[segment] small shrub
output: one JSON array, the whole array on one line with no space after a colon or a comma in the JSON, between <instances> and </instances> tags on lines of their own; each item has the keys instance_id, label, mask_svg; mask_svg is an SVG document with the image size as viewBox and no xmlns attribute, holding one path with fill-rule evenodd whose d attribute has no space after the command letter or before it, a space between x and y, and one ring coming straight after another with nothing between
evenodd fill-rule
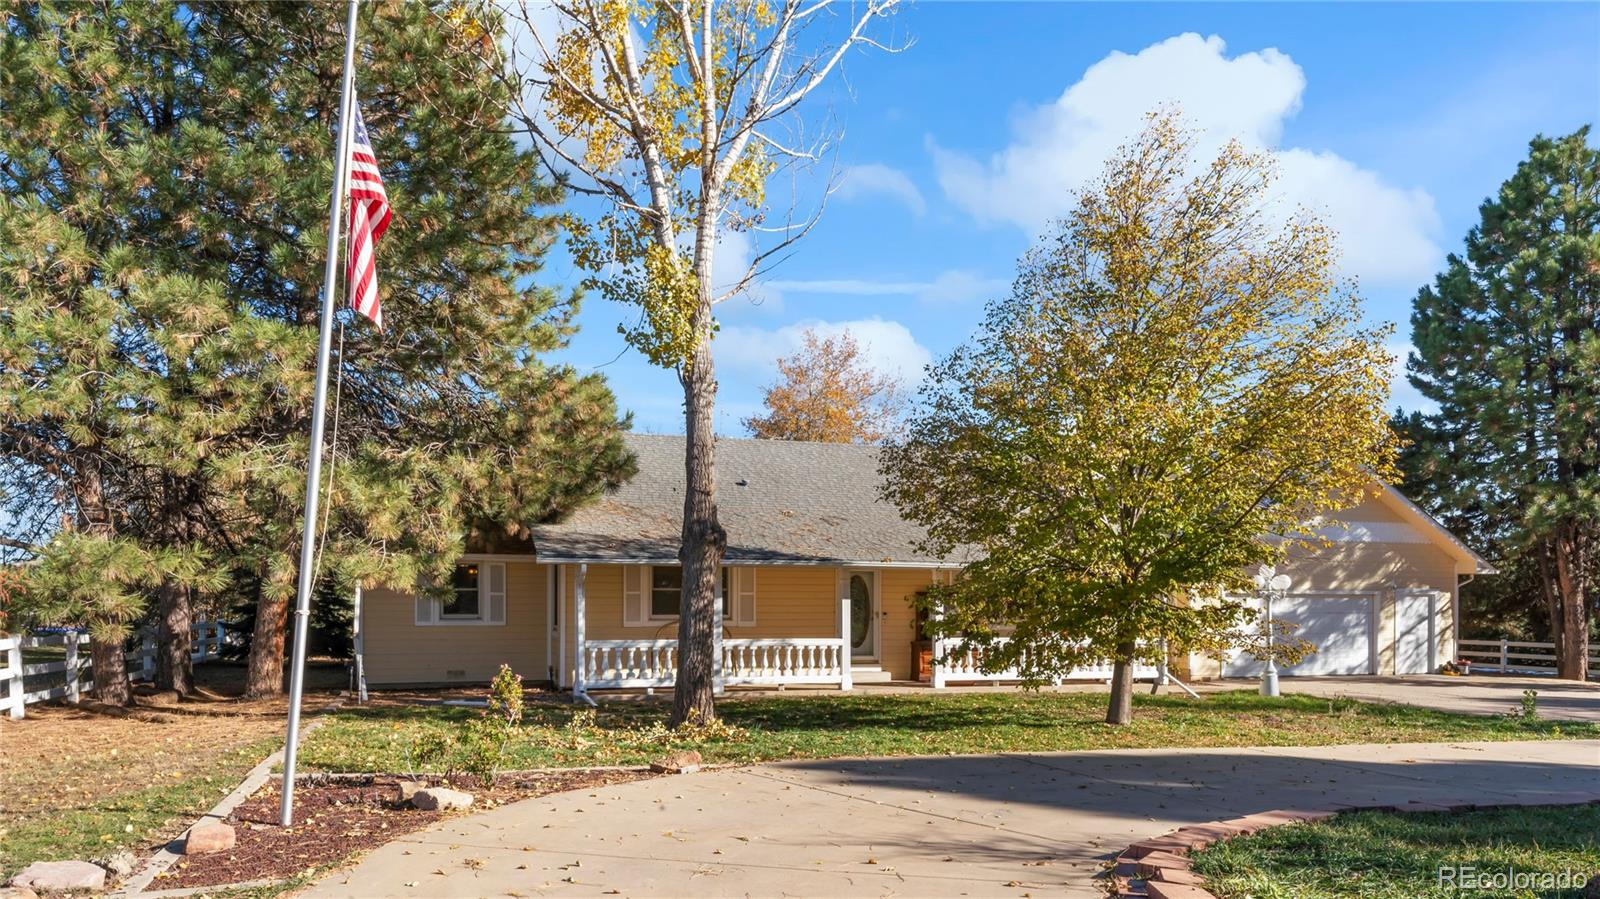
<instances>
[{"instance_id":1,"label":"small shrub","mask_svg":"<svg viewBox=\"0 0 1600 899\"><path fill-rule=\"evenodd\" d=\"M1539 720L1539 716L1537 696L1537 691L1532 689L1525 689L1519 702L1521 721L1530 722Z\"/></svg>"},{"instance_id":2,"label":"small shrub","mask_svg":"<svg viewBox=\"0 0 1600 899\"><path fill-rule=\"evenodd\" d=\"M524 708L524 697L522 677L514 673L508 666L503 663L491 684L488 699L488 714L503 722L508 726L515 727L522 723Z\"/></svg>"},{"instance_id":3,"label":"small shrub","mask_svg":"<svg viewBox=\"0 0 1600 899\"><path fill-rule=\"evenodd\" d=\"M487 707L482 715L466 723L462 730L460 742L462 749L460 762L462 770L476 777L481 785L488 787L496 782L508 742L520 731L524 708L522 677L513 672L508 665L502 664L492 681L487 699Z\"/></svg>"},{"instance_id":4,"label":"small shrub","mask_svg":"<svg viewBox=\"0 0 1600 899\"><path fill-rule=\"evenodd\" d=\"M424 773L435 771L448 775L452 772L456 746L456 736L449 731L442 729L428 729L413 739L406 748L406 759L407 771L411 778L419 780Z\"/></svg>"},{"instance_id":5,"label":"small shrub","mask_svg":"<svg viewBox=\"0 0 1600 899\"><path fill-rule=\"evenodd\" d=\"M492 681L487 698L487 708L479 715L448 728L428 729L411 741L406 750L408 773L416 779L425 771L438 771L447 778L460 773L471 774L483 787L493 786L503 761L507 744L520 733L524 710L522 678L503 663Z\"/></svg>"}]
</instances>

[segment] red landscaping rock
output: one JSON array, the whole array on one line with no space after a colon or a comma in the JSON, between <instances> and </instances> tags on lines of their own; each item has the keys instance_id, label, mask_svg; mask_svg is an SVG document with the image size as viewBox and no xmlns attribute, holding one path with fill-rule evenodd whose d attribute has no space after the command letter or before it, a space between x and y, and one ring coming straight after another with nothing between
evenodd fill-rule
<instances>
[{"instance_id":1,"label":"red landscaping rock","mask_svg":"<svg viewBox=\"0 0 1600 899\"><path fill-rule=\"evenodd\" d=\"M684 750L671 753L650 763L650 770L657 773L668 773L673 774L692 773L699 770L701 766L702 758L698 751L690 750Z\"/></svg>"},{"instance_id":2,"label":"red landscaping rock","mask_svg":"<svg viewBox=\"0 0 1600 899\"><path fill-rule=\"evenodd\" d=\"M236 833L233 827L223 822L214 820L206 820L192 827L184 843L183 851L185 855L203 854L228 850L234 848L236 841Z\"/></svg>"},{"instance_id":3,"label":"red landscaping rock","mask_svg":"<svg viewBox=\"0 0 1600 899\"><path fill-rule=\"evenodd\" d=\"M1191 885L1153 881L1147 884L1149 899L1216 899L1215 895L1200 887Z\"/></svg>"},{"instance_id":4,"label":"red landscaping rock","mask_svg":"<svg viewBox=\"0 0 1600 899\"><path fill-rule=\"evenodd\" d=\"M87 861L67 860L63 861L42 861L32 863L11 879L10 886L41 892L98 891L105 887L106 870Z\"/></svg>"}]
</instances>

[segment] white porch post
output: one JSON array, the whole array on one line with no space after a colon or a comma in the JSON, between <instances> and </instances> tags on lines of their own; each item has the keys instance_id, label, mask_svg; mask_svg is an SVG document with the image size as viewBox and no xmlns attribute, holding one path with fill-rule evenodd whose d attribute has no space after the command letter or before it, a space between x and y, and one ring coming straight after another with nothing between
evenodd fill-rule
<instances>
[{"instance_id":1,"label":"white porch post","mask_svg":"<svg viewBox=\"0 0 1600 899\"><path fill-rule=\"evenodd\" d=\"M585 665L586 653L585 638L586 620L585 595L587 563L579 563L577 570L577 576L574 583L575 606L573 627L574 625L576 655L573 691L575 696L585 695Z\"/></svg>"},{"instance_id":2,"label":"white porch post","mask_svg":"<svg viewBox=\"0 0 1600 899\"><path fill-rule=\"evenodd\" d=\"M941 662L945 647L943 637L934 637L931 648L931 684L934 689L944 689L946 685L946 671ZM943 621L943 611L942 606L935 606L932 611L932 620Z\"/></svg>"},{"instance_id":3,"label":"white porch post","mask_svg":"<svg viewBox=\"0 0 1600 899\"><path fill-rule=\"evenodd\" d=\"M848 588L848 580L841 574L838 583L840 587L839 629L840 691L849 691L853 690L850 628L851 618L851 600Z\"/></svg>"},{"instance_id":4,"label":"white porch post","mask_svg":"<svg viewBox=\"0 0 1600 899\"><path fill-rule=\"evenodd\" d=\"M363 586L358 582L355 586L353 600L353 650L358 702L363 703L368 702L368 693L364 670L364 636L362 627L363 611Z\"/></svg>"},{"instance_id":5,"label":"white porch post","mask_svg":"<svg viewBox=\"0 0 1600 899\"><path fill-rule=\"evenodd\" d=\"M723 626L724 622L723 607L724 596L722 572L718 571L714 581L713 650L712 666L714 695L722 695L725 691L725 680L723 666Z\"/></svg>"}]
</instances>

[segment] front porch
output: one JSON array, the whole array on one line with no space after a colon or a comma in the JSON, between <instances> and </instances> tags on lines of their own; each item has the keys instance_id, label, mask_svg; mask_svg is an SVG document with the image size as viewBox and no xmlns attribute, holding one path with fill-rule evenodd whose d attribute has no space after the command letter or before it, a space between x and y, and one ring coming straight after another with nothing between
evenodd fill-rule
<instances>
[{"instance_id":1,"label":"front porch","mask_svg":"<svg viewBox=\"0 0 1600 899\"><path fill-rule=\"evenodd\" d=\"M832 634L747 636L756 620L757 568L744 567L717 581L714 624L713 675L718 693L729 687L825 686L847 691L853 688L852 667L862 664L860 618L870 614L876 624L883 601L873 584L872 596L851 596L850 577L843 568L788 570L777 567L762 568L767 582L762 590L763 620L778 622L760 629L766 632L816 627L821 621L830 621ZM620 637L602 625L613 615L603 600L599 619L593 619L589 565L571 565L575 658L571 691L580 697L592 690L671 688L677 679L678 649L675 618L662 622L649 637ZM649 620L652 566L638 566L639 572L622 571L624 622ZM642 611L626 612L631 594L639 594ZM738 595L735 602L724 603L724 583ZM598 625L605 636L590 636ZM784 602L787 609L772 608L774 602ZM829 582L845 589L826 590ZM856 646L852 648L853 612Z\"/></svg>"},{"instance_id":2,"label":"front porch","mask_svg":"<svg viewBox=\"0 0 1600 899\"><path fill-rule=\"evenodd\" d=\"M865 680L941 689L956 685L993 685L1022 680L1018 670L985 671L979 651L956 652L954 641L922 641L913 605L914 595L945 575L932 569L870 570L857 567L748 566L717 582L712 660L715 689L810 687L849 691ZM638 572L581 563L563 567L572 614L570 689L576 697L600 690L671 689L677 678L678 648L675 617L657 623L649 617L651 566L637 566ZM1077 668L1054 683L1109 681L1113 667L1104 663ZM1164 671L1156 665L1140 665L1134 671L1139 680L1164 679ZM740 595L724 604L723 583ZM649 627L648 635L627 632Z\"/></svg>"}]
</instances>

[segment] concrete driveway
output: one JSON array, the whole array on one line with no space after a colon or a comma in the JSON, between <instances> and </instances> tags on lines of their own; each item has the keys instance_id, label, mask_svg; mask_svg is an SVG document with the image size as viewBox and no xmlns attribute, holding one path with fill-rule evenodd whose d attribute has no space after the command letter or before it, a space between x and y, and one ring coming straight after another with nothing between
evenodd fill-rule
<instances>
[{"instance_id":1,"label":"concrete driveway","mask_svg":"<svg viewBox=\"0 0 1600 899\"><path fill-rule=\"evenodd\" d=\"M1472 714L1504 714L1520 710L1520 700L1525 689L1537 690L1539 711L1542 717L1559 720L1600 722L1600 684L1557 680L1550 677L1523 677L1475 674L1470 676L1418 675L1395 677L1287 677L1280 679L1281 692L1406 704ZM1253 679L1228 679L1196 685L1203 692L1209 690L1250 688L1258 683Z\"/></svg>"},{"instance_id":2,"label":"concrete driveway","mask_svg":"<svg viewBox=\"0 0 1600 899\"><path fill-rule=\"evenodd\" d=\"M1504 803L1600 788L1600 741L1533 742L1018 754L797 762L715 770L539 798L441 823L376 850L352 869L331 875L306 890L308 897L651 896L1101 896L1094 879L1104 860L1129 843L1188 824L1272 809L1335 804L1395 804L1428 799Z\"/></svg>"}]
</instances>

